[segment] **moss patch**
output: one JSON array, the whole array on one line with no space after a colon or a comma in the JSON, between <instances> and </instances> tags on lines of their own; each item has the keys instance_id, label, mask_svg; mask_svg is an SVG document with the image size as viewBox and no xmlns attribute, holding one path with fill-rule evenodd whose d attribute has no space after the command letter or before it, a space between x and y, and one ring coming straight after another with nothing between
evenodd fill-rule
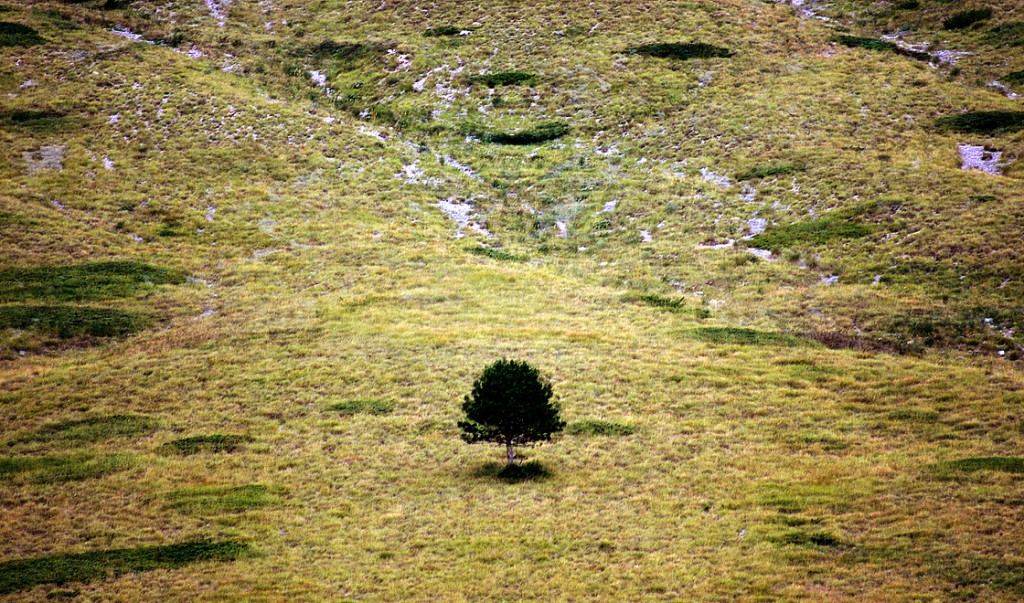
<instances>
[{"instance_id":1,"label":"moss patch","mask_svg":"<svg viewBox=\"0 0 1024 603\"><path fill-rule=\"evenodd\" d=\"M34 29L23 24L7 22L0 22L0 47L29 47L45 43L46 40Z\"/></svg>"},{"instance_id":2,"label":"moss patch","mask_svg":"<svg viewBox=\"0 0 1024 603\"><path fill-rule=\"evenodd\" d=\"M213 486L189 488L176 491L166 495L167 506L184 512L200 514L231 513L264 507L281 502L285 489L257 484L239 486Z\"/></svg>"},{"instance_id":3,"label":"moss patch","mask_svg":"<svg viewBox=\"0 0 1024 603\"><path fill-rule=\"evenodd\" d=\"M896 54L928 62L933 59L928 53L906 49L901 47L894 43L878 39L846 35L838 35L832 38L836 42L851 48L862 48L877 51L892 52Z\"/></svg>"},{"instance_id":4,"label":"moss patch","mask_svg":"<svg viewBox=\"0 0 1024 603\"><path fill-rule=\"evenodd\" d=\"M142 330L152 324L152 317L143 314L110 309L60 306L11 305L0 307L0 328L29 330L66 339L81 337L115 337L129 335Z\"/></svg>"},{"instance_id":5,"label":"moss patch","mask_svg":"<svg viewBox=\"0 0 1024 603\"><path fill-rule=\"evenodd\" d=\"M14 110L0 111L0 124L7 127L14 127L38 131L49 131L56 130L68 123L67 117L63 112L47 109L23 109L21 110Z\"/></svg>"},{"instance_id":6,"label":"moss patch","mask_svg":"<svg viewBox=\"0 0 1024 603\"><path fill-rule=\"evenodd\" d=\"M692 329L686 332L688 337L714 344L749 345L794 346L807 345L811 344L806 340L785 334L760 331L746 328L730 327L704 327Z\"/></svg>"},{"instance_id":7,"label":"moss patch","mask_svg":"<svg viewBox=\"0 0 1024 603\"><path fill-rule=\"evenodd\" d=\"M709 44L703 43L653 43L628 48L626 53L631 54L678 60L685 60L697 58L727 58L735 55L730 50Z\"/></svg>"},{"instance_id":8,"label":"moss patch","mask_svg":"<svg viewBox=\"0 0 1024 603\"><path fill-rule=\"evenodd\" d=\"M211 434L190 437L176 440L164 444L159 448L162 452L181 455L191 455L201 453L230 453L241 447L244 443L252 441L251 437L241 435L223 434Z\"/></svg>"},{"instance_id":9,"label":"moss patch","mask_svg":"<svg viewBox=\"0 0 1024 603\"><path fill-rule=\"evenodd\" d=\"M944 465L949 469L966 472L983 471L996 471L1010 473L1024 473L1024 458L1018 457L973 457L950 462Z\"/></svg>"},{"instance_id":10,"label":"moss patch","mask_svg":"<svg viewBox=\"0 0 1024 603\"><path fill-rule=\"evenodd\" d=\"M99 477L130 468L136 463L131 455L98 455L82 454L69 456L22 457L0 458L0 480L18 484L49 484L76 481Z\"/></svg>"},{"instance_id":11,"label":"moss patch","mask_svg":"<svg viewBox=\"0 0 1024 603\"><path fill-rule=\"evenodd\" d=\"M129 261L110 261L76 265L32 267L14 267L0 270L0 300L5 302L38 299L65 301L84 301L128 297L139 293L152 291L156 285L185 283L185 273L139 262Z\"/></svg>"},{"instance_id":12,"label":"moss patch","mask_svg":"<svg viewBox=\"0 0 1024 603\"><path fill-rule=\"evenodd\" d=\"M755 179L760 179L786 175L801 172L806 170L806 166L798 164L778 164L755 167L741 172L736 175L736 179L740 181Z\"/></svg>"},{"instance_id":13,"label":"moss patch","mask_svg":"<svg viewBox=\"0 0 1024 603\"><path fill-rule=\"evenodd\" d=\"M58 442L64 445L80 445L117 437L128 437L152 431L159 425L153 418L140 415L113 415L65 421L45 425L33 431L12 438L8 443L12 444L34 442Z\"/></svg>"},{"instance_id":14,"label":"moss patch","mask_svg":"<svg viewBox=\"0 0 1024 603\"><path fill-rule=\"evenodd\" d=\"M937 126L942 129L961 133L984 134L1009 133L1024 129L1024 111L977 111L958 115L939 118L936 122Z\"/></svg>"},{"instance_id":15,"label":"moss patch","mask_svg":"<svg viewBox=\"0 0 1024 603\"><path fill-rule=\"evenodd\" d=\"M360 399L347 401L331 405L329 409L344 415L364 414L377 415L383 415L390 414L394 409L394 403L388 400L370 399Z\"/></svg>"},{"instance_id":16,"label":"moss patch","mask_svg":"<svg viewBox=\"0 0 1024 603\"><path fill-rule=\"evenodd\" d=\"M835 217L826 217L818 220L796 223L784 226L771 228L751 238L748 243L751 247L770 250L774 252L800 244L813 244L822 245L836 240L860 238L866 236L872 232L872 228L867 225L851 222Z\"/></svg>"},{"instance_id":17,"label":"moss patch","mask_svg":"<svg viewBox=\"0 0 1024 603\"><path fill-rule=\"evenodd\" d=\"M624 436L634 434L637 429L635 425L603 420L591 419L570 422L565 431L571 435L612 436Z\"/></svg>"},{"instance_id":18,"label":"moss patch","mask_svg":"<svg viewBox=\"0 0 1024 603\"><path fill-rule=\"evenodd\" d=\"M505 86L524 84L533 82L536 77L533 73L514 71L479 75L468 78L471 83L484 85L490 88Z\"/></svg>"},{"instance_id":19,"label":"moss patch","mask_svg":"<svg viewBox=\"0 0 1024 603\"><path fill-rule=\"evenodd\" d=\"M171 545L131 548L56 555L0 562L0 594L8 594L29 589L41 584L64 584L76 582L90 582L127 573L178 568L194 563L211 561L224 562L238 559L253 552L250 545L235 540L213 541L197 540Z\"/></svg>"},{"instance_id":20,"label":"moss patch","mask_svg":"<svg viewBox=\"0 0 1024 603\"><path fill-rule=\"evenodd\" d=\"M490 258L501 261L523 262L528 261L529 257L512 254L502 250L486 247L469 247L466 252L476 255Z\"/></svg>"}]
</instances>

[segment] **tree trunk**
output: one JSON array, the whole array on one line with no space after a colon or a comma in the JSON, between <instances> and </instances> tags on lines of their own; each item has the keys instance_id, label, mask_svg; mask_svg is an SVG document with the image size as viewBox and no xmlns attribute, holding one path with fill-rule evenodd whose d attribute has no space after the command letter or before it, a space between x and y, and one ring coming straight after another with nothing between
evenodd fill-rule
<instances>
[{"instance_id":1,"label":"tree trunk","mask_svg":"<svg viewBox=\"0 0 1024 603\"><path fill-rule=\"evenodd\" d=\"M515 458L515 454L512 442L506 443L507 455L507 465L513 465Z\"/></svg>"}]
</instances>

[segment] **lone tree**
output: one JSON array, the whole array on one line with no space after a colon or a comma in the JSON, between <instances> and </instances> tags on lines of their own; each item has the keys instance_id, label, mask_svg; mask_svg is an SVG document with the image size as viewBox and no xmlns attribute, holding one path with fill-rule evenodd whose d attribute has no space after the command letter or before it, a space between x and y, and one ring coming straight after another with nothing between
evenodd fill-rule
<instances>
[{"instance_id":1,"label":"lone tree","mask_svg":"<svg viewBox=\"0 0 1024 603\"><path fill-rule=\"evenodd\" d=\"M540 375L539 371L525 362L502 359L486 367L474 384L471 394L466 396L462 407L466 418L458 423L464 440L469 443L491 442L506 446L508 466L512 465L516 457L514 447L552 439L551 435L564 429L565 423L560 420L558 405L553 399L551 384Z\"/></svg>"}]
</instances>

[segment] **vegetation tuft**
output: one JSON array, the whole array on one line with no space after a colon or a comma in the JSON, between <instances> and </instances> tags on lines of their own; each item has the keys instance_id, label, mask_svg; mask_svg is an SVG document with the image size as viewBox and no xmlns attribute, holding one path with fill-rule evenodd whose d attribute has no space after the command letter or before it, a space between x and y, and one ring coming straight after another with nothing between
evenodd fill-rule
<instances>
[{"instance_id":1,"label":"vegetation tuft","mask_svg":"<svg viewBox=\"0 0 1024 603\"><path fill-rule=\"evenodd\" d=\"M750 345L781 346L800 346L810 344L807 340L781 333L767 332L747 328L731 327L703 327L688 330L687 335L691 338L715 344Z\"/></svg>"},{"instance_id":2,"label":"vegetation tuft","mask_svg":"<svg viewBox=\"0 0 1024 603\"><path fill-rule=\"evenodd\" d=\"M184 512L200 514L233 513L260 508L279 503L286 491L282 488L273 487L259 484L251 484L240 486L212 486L188 488L166 494L167 506Z\"/></svg>"},{"instance_id":3,"label":"vegetation tuft","mask_svg":"<svg viewBox=\"0 0 1024 603\"><path fill-rule=\"evenodd\" d=\"M610 421L591 419L570 422L565 431L571 435L608 436L626 436L635 433L637 429L635 425Z\"/></svg>"},{"instance_id":4,"label":"vegetation tuft","mask_svg":"<svg viewBox=\"0 0 1024 603\"><path fill-rule=\"evenodd\" d=\"M66 339L82 337L115 337L129 335L147 328L153 321L149 315L110 309L65 306L9 305L0 307L0 328L29 330Z\"/></svg>"},{"instance_id":5,"label":"vegetation tuft","mask_svg":"<svg viewBox=\"0 0 1024 603\"><path fill-rule=\"evenodd\" d=\"M569 133L571 129L569 125L562 122L546 122L531 128L507 132L493 131L480 134L479 138L485 142L508 145L522 145L537 144L557 139Z\"/></svg>"},{"instance_id":6,"label":"vegetation tuft","mask_svg":"<svg viewBox=\"0 0 1024 603\"><path fill-rule=\"evenodd\" d=\"M1011 72L1000 78L1000 81L1006 84L1018 86L1024 86L1024 70L1020 71Z\"/></svg>"},{"instance_id":7,"label":"vegetation tuft","mask_svg":"<svg viewBox=\"0 0 1024 603\"><path fill-rule=\"evenodd\" d=\"M670 297L653 294L631 294L623 297L623 302L639 302L650 306L660 308L672 312L691 312L700 315L703 309L698 308L692 309L688 309L683 298ZM701 318L706 318L706 315L702 315Z\"/></svg>"},{"instance_id":8,"label":"vegetation tuft","mask_svg":"<svg viewBox=\"0 0 1024 603\"><path fill-rule=\"evenodd\" d=\"M833 37L834 41L850 48L862 48L870 50L892 52L899 55L905 56L926 62L930 62L933 59L929 53L902 48L895 43L873 38L860 37L847 35L838 35Z\"/></svg>"},{"instance_id":9,"label":"vegetation tuft","mask_svg":"<svg viewBox=\"0 0 1024 603\"><path fill-rule=\"evenodd\" d=\"M394 411L395 406L393 402L388 400L374 399L357 399L343 402L331 405L328 409L338 412L343 415L367 414L374 415L384 415L389 414Z\"/></svg>"},{"instance_id":10,"label":"vegetation tuft","mask_svg":"<svg viewBox=\"0 0 1024 603\"><path fill-rule=\"evenodd\" d=\"M748 245L755 248L771 250L775 252L798 245L807 244L822 245L838 240L859 238L869 235L873 230L871 226L847 221L837 217L825 217L820 219L806 222L799 222L784 226L770 228L754 236L748 241Z\"/></svg>"},{"instance_id":11,"label":"vegetation tuft","mask_svg":"<svg viewBox=\"0 0 1024 603\"><path fill-rule=\"evenodd\" d=\"M961 11L950 16L943 21L943 29L950 30L964 29L992 17L994 11L990 8L977 9Z\"/></svg>"},{"instance_id":12,"label":"vegetation tuft","mask_svg":"<svg viewBox=\"0 0 1024 603\"><path fill-rule=\"evenodd\" d=\"M756 179L760 179L787 175L804 171L806 170L806 166L801 164L779 164L775 165L771 165L755 167L741 172L736 175L736 180L740 181Z\"/></svg>"},{"instance_id":13,"label":"vegetation tuft","mask_svg":"<svg viewBox=\"0 0 1024 603\"><path fill-rule=\"evenodd\" d=\"M1024 111L1000 111L976 111L953 116L946 116L938 119L935 124L942 129L961 133L986 134L1008 133L1024 129Z\"/></svg>"},{"instance_id":14,"label":"vegetation tuft","mask_svg":"<svg viewBox=\"0 0 1024 603\"><path fill-rule=\"evenodd\" d=\"M33 431L15 437L9 440L9 444L36 442L58 442L64 445L81 445L111 438L133 436L152 431L157 428L158 422L150 417L139 415L111 415L59 422L45 425Z\"/></svg>"},{"instance_id":15,"label":"vegetation tuft","mask_svg":"<svg viewBox=\"0 0 1024 603\"><path fill-rule=\"evenodd\" d=\"M22 24L9 22L0 22L0 47L29 47L45 43L46 40L34 29L28 26Z\"/></svg>"},{"instance_id":16,"label":"vegetation tuft","mask_svg":"<svg viewBox=\"0 0 1024 603\"><path fill-rule=\"evenodd\" d=\"M106 455L79 454L68 456L19 457L0 458L0 480L18 484L51 484L68 482L100 477L130 468L135 464L134 457L124 454Z\"/></svg>"},{"instance_id":17,"label":"vegetation tuft","mask_svg":"<svg viewBox=\"0 0 1024 603\"><path fill-rule=\"evenodd\" d=\"M946 463L946 468L966 472L983 471L995 471L1019 474L1024 472L1024 458L1018 457L976 457L958 460Z\"/></svg>"},{"instance_id":18,"label":"vegetation tuft","mask_svg":"<svg viewBox=\"0 0 1024 603\"><path fill-rule=\"evenodd\" d=\"M468 78L470 83L483 85L491 88L531 83L535 80L536 75L532 73L516 71L504 72L494 73L472 76Z\"/></svg>"},{"instance_id":19,"label":"vegetation tuft","mask_svg":"<svg viewBox=\"0 0 1024 603\"><path fill-rule=\"evenodd\" d=\"M244 443L252 441L252 438L248 436L227 434L212 434L189 437L172 441L159 446L161 451L172 454L185 455L191 455L201 453L228 453L233 452L240 448Z\"/></svg>"},{"instance_id":20,"label":"vegetation tuft","mask_svg":"<svg viewBox=\"0 0 1024 603\"><path fill-rule=\"evenodd\" d=\"M1020 21L1001 24L985 33L983 39L988 43L1000 46L1019 47L1024 45L1024 22Z\"/></svg>"},{"instance_id":21,"label":"vegetation tuft","mask_svg":"<svg viewBox=\"0 0 1024 603\"><path fill-rule=\"evenodd\" d=\"M9 594L46 584L61 585L78 582L91 582L127 573L178 568L194 563L211 561L222 562L232 561L252 554L251 545L234 540L213 541L197 540L170 545L61 554L49 556L0 562L0 594Z\"/></svg>"},{"instance_id":22,"label":"vegetation tuft","mask_svg":"<svg viewBox=\"0 0 1024 603\"><path fill-rule=\"evenodd\" d=\"M501 261L522 262L526 262L529 258L526 256L512 254L503 250L487 247L471 247L466 250L469 253Z\"/></svg>"},{"instance_id":23,"label":"vegetation tuft","mask_svg":"<svg viewBox=\"0 0 1024 603\"><path fill-rule=\"evenodd\" d=\"M446 25L427 29L423 33L423 37L431 37L454 36L460 34L463 29L452 25Z\"/></svg>"},{"instance_id":24,"label":"vegetation tuft","mask_svg":"<svg viewBox=\"0 0 1024 603\"><path fill-rule=\"evenodd\" d=\"M770 539L780 544L800 546L825 547L836 547L844 545L842 540L833 534L820 530L807 530L797 529L788 531Z\"/></svg>"},{"instance_id":25,"label":"vegetation tuft","mask_svg":"<svg viewBox=\"0 0 1024 603\"><path fill-rule=\"evenodd\" d=\"M0 270L0 301L4 302L42 299L64 301L84 301L128 297L143 292L151 292L156 285L185 283L186 277L183 272L132 261L110 261L75 265L34 267L30 268L17 267Z\"/></svg>"},{"instance_id":26,"label":"vegetation tuft","mask_svg":"<svg viewBox=\"0 0 1024 603\"><path fill-rule=\"evenodd\" d=\"M733 52L727 49L704 43L654 43L631 47L625 52L631 54L678 60L686 60L696 58L727 58L733 56Z\"/></svg>"},{"instance_id":27,"label":"vegetation tuft","mask_svg":"<svg viewBox=\"0 0 1024 603\"><path fill-rule=\"evenodd\" d=\"M12 110L0 111L0 125L22 128L37 131L47 131L54 130L66 124L67 120L65 113L48 109L32 110L25 109L21 110Z\"/></svg>"}]
</instances>

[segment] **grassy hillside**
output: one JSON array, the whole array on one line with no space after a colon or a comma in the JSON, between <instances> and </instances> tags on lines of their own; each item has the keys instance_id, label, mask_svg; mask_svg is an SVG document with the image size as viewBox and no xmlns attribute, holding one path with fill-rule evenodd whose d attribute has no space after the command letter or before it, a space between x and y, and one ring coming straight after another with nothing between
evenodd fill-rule
<instances>
[{"instance_id":1,"label":"grassy hillside","mask_svg":"<svg viewBox=\"0 0 1024 603\"><path fill-rule=\"evenodd\" d=\"M631 3L299 2L7 2L0 9L0 424L0 600L231 600L1018 601L1024 594L1021 517L1024 251L1021 241L1024 62L1016 3L876 2L772 3L749 0ZM504 451L458 439L459 405L483 367L501 357L526 359L552 378L569 429L554 442L524 453L538 475L516 482L497 477ZM961 169L964 151L991 172Z\"/></svg>"}]
</instances>

